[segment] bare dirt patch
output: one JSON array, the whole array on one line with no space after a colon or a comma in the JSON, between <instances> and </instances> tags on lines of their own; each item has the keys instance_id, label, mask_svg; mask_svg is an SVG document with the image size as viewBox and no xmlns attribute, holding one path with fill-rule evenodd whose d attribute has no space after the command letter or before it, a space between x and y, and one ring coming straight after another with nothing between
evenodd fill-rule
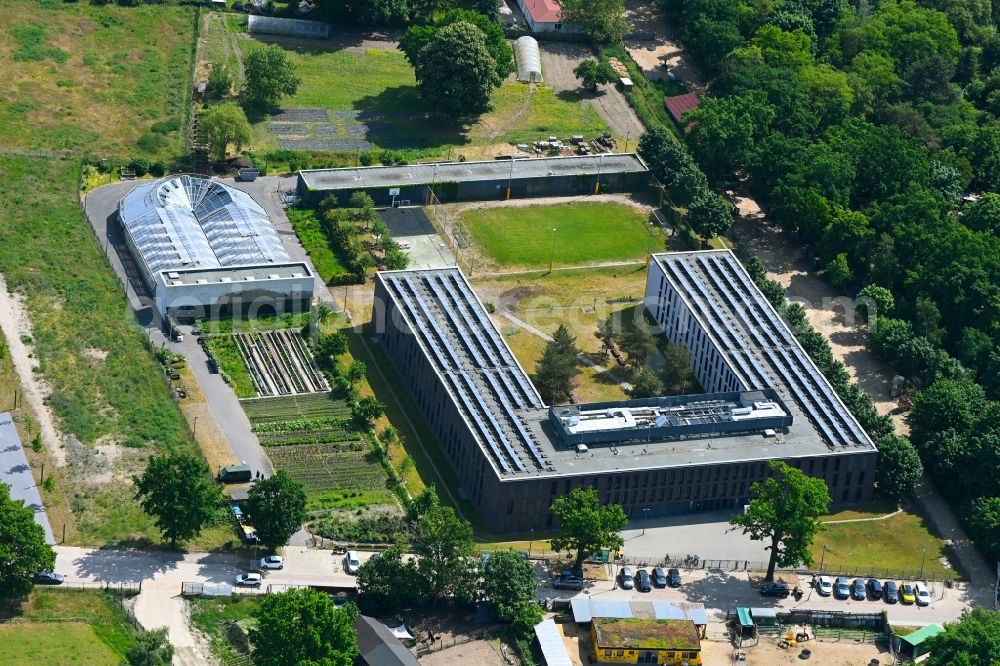
<instances>
[{"instance_id":1,"label":"bare dirt patch","mask_svg":"<svg viewBox=\"0 0 1000 666\"><path fill-rule=\"evenodd\" d=\"M666 65L676 78L686 84L690 88L700 92L705 89L700 72L682 46L656 4L645 0L626 0L626 19L633 33L651 36L652 40L625 40L624 44L630 56L634 59L648 79L662 79L667 77Z\"/></svg>"},{"instance_id":2,"label":"bare dirt patch","mask_svg":"<svg viewBox=\"0 0 1000 666\"><path fill-rule=\"evenodd\" d=\"M456 664L474 664L478 666L510 666L510 662L505 661L501 653L499 640L477 640L435 652L421 658L420 663L426 666L452 666ZM507 653L516 661L512 663L520 663L514 655L512 649L508 647Z\"/></svg>"},{"instance_id":3,"label":"bare dirt patch","mask_svg":"<svg viewBox=\"0 0 1000 666\"><path fill-rule=\"evenodd\" d=\"M104 350L93 348L88 348L83 350L83 354L87 357L95 361L103 361L107 359L108 352Z\"/></svg>"},{"instance_id":4,"label":"bare dirt patch","mask_svg":"<svg viewBox=\"0 0 1000 666\"><path fill-rule=\"evenodd\" d=\"M875 645L868 643L860 643L849 639L833 640L824 639L808 641L794 648L779 648L775 637L764 636L758 645L744 649L748 659L744 663L748 665L773 666L799 664L803 663L799 656L803 649L809 649L811 653L811 662L831 666L852 666L869 663L873 657L884 663L888 654ZM702 640L702 659L704 664L719 664L730 663L733 651L732 645L726 642Z\"/></svg>"},{"instance_id":5,"label":"bare dirt patch","mask_svg":"<svg viewBox=\"0 0 1000 666\"><path fill-rule=\"evenodd\" d=\"M37 364L23 339L30 339L32 331L26 309L23 305L21 297L9 293L4 277L0 274L0 325L8 342L8 354L24 386L24 396L36 418L43 442L55 462L61 467L66 465L66 456L62 446L62 439L44 399L50 394L49 388L36 371Z\"/></svg>"}]
</instances>

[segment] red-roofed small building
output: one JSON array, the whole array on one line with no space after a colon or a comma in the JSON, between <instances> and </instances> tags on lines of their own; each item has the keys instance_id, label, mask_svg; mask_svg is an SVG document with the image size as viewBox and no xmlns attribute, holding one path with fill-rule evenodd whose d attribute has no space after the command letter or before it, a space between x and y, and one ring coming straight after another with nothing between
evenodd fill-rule
<instances>
[{"instance_id":1,"label":"red-roofed small building","mask_svg":"<svg viewBox=\"0 0 1000 666\"><path fill-rule=\"evenodd\" d=\"M558 0L517 0L518 5L525 17L529 28L533 32L579 32L579 28L573 25L561 23L561 7Z\"/></svg>"},{"instance_id":2,"label":"red-roofed small building","mask_svg":"<svg viewBox=\"0 0 1000 666\"><path fill-rule=\"evenodd\" d=\"M665 107L674 119L685 131L689 131L693 127L695 123L689 123L685 126L682 122L682 118L684 114L697 108L700 100L696 93L687 93L685 94L665 98L664 103Z\"/></svg>"}]
</instances>

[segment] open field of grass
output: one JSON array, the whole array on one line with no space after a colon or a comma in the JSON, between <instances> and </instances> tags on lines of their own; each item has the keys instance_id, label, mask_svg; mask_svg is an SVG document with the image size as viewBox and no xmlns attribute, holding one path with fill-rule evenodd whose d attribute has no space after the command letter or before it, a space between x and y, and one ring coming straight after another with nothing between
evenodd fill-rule
<instances>
[{"instance_id":1,"label":"open field of grass","mask_svg":"<svg viewBox=\"0 0 1000 666\"><path fill-rule=\"evenodd\" d=\"M402 149L410 159L464 155L469 159L488 159L496 154L510 152L510 144L527 142L553 135L567 138L574 134L597 135L609 129L593 109L581 107L579 98L557 96L551 88L541 87L533 91L521 84L505 84L494 93L494 110L469 123L455 120L436 112L419 94L412 68L401 52L368 49L364 52L296 46L287 46L303 83L294 96L283 101L284 108L322 108L330 111L330 123L338 128L336 136L319 136L315 138L366 139L376 148ZM278 148L278 139L269 131L267 119L255 125L254 151ZM355 150L345 150L343 160L355 163ZM359 112L359 119L338 117L338 113ZM243 49L252 48L252 42L243 39ZM268 42L282 42L276 38L267 38Z\"/></svg>"},{"instance_id":2,"label":"open field of grass","mask_svg":"<svg viewBox=\"0 0 1000 666\"><path fill-rule=\"evenodd\" d=\"M888 571L889 575L902 575L903 569L915 578L919 570L925 551L924 571L936 575L956 575L955 570L945 568L939 560L946 555L944 543L931 532L929 524L918 514L904 512L886 519L829 525L826 529L818 534L811 550L817 566L823 556L823 545L828 547L824 562L827 571L845 570L850 571Z\"/></svg>"},{"instance_id":3,"label":"open field of grass","mask_svg":"<svg viewBox=\"0 0 1000 666\"><path fill-rule=\"evenodd\" d=\"M66 590L36 589L28 596L7 601L0 609L0 620L18 618L17 624L0 624L0 653L4 664L43 666L60 666L64 664L117 665L131 645L135 632L125 613L118 605L114 597L99 590Z\"/></svg>"},{"instance_id":4,"label":"open field of grass","mask_svg":"<svg viewBox=\"0 0 1000 666\"><path fill-rule=\"evenodd\" d=\"M563 266L611 261L642 260L649 252L658 249L662 242L660 235L647 224L647 215L641 210L624 204L608 203L574 203L565 204L486 208L470 210L462 214L462 220L485 259L503 267L544 267L553 257L555 266Z\"/></svg>"},{"instance_id":5,"label":"open field of grass","mask_svg":"<svg viewBox=\"0 0 1000 666\"><path fill-rule=\"evenodd\" d=\"M78 534L68 531L68 541L80 544L104 544L120 540L156 536L129 492L128 476L141 470L145 457L152 452L195 450L182 416L167 387L130 308L75 199L78 165L69 160L8 156L0 159L0 170L5 176L0 194L0 268L13 292L23 294L32 325L31 344L41 372L51 391L48 404L62 429L84 444L84 454L96 444L114 446L118 455L112 470L108 465L71 467L57 473L57 486L61 486L78 521ZM103 480L89 483L92 474ZM70 460L88 458L79 454Z\"/></svg>"},{"instance_id":6,"label":"open field of grass","mask_svg":"<svg viewBox=\"0 0 1000 666\"><path fill-rule=\"evenodd\" d=\"M0 4L0 51L0 126L5 127L0 143L9 147L82 151L119 156L145 154L155 158L179 155L181 144L181 126L190 94L189 75L193 54L195 10L189 6L161 5L123 8L112 4L98 7L91 4L32 0L7 0Z\"/></svg>"},{"instance_id":7,"label":"open field of grass","mask_svg":"<svg viewBox=\"0 0 1000 666\"><path fill-rule=\"evenodd\" d=\"M234 648L233 644L227 637L227 632L233 624L246 622L260 603L260 598L252 595L234 595L230 597L186 597L190 611L191 622L197 630L206 636L209 641L213 655L221 660L232 659L240 655Z\"/></svg>"},{"instance_id":8,"label":"open field of grass","mask_svg":"<svg viewBox=\"0 0 1000 666\"><path fill-rule=\"evenodd\" d=\"M230 335L207 335L203 337L206 348L214 354L219 364L219 370L228 380L230 386L238 398L251 398L257 396L256 386L241 356L234 337Z\"/></svg>"}]
</instances>

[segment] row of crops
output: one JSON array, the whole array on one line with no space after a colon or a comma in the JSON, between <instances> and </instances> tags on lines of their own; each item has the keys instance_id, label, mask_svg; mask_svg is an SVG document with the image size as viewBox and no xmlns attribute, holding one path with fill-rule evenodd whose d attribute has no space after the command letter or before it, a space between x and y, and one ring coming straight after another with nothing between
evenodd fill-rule
<instances>
[{"instance_id":1,"label":"row of crops","mask_svg":"<svg viewBox=\"0 0 1000 666\"><path fill-rule=\"evenodd\" d=\"M286 446L302 444L316 444L346 442L354 442L360 450L364 448L361 435L355 428L350 406L344 399L331 392L322 393L251 399L240 401L251 424L252 429L263 446Z\"/></svg>"},{"instance_id":2,"label":"row of crops","mask_svg":"<svg viewBox=\"0 0 1000 666\"><path fill-rule=\"evenodd\" d=\"M275 467L284 471L303 484L310 501L314 504L322 504L325 497L334 494L341 495L346 491L356 491L362 493L366 504L392 503L391 493L386 487L386 477L378 463L366 449L360 450L326 444L310 445L277 446L268 452Z\"/></svg>"},{"instance_id":3,"label":"row of crops","mask_svg":"<svg viewBox=\"0 0 1000 666\"><path fill-rule=\"evenodd\" d=\"M233 334L233 338L259 394L265 396L299 394L330 390L324 375L317 367L311 351L300 332L284 330L265 331Z\"/></svg>"}]
</instances>

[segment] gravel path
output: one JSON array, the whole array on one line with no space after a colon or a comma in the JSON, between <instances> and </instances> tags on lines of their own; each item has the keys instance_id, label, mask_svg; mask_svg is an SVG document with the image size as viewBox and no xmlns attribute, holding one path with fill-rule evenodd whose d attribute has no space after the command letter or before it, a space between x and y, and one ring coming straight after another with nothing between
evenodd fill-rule
<instances>
[{"instance_id":1,"label":"gravel path","mask_svg":"<svg viewBox=\"0 0 1000 666\"><path fill-rule=\"evenodd\" d=\"M8 343L8 354L21 380L24 392L23 398L27 400L33 412L44 443L52 457L60 467L66 466L66 456L61 437L44 399L49 393L48 387L35 371L37 364L20 336L31 336L32 331L26 310L18 296L9 293L4 277L0 273L0 326Z\"/></svg>"}]
</instances>

